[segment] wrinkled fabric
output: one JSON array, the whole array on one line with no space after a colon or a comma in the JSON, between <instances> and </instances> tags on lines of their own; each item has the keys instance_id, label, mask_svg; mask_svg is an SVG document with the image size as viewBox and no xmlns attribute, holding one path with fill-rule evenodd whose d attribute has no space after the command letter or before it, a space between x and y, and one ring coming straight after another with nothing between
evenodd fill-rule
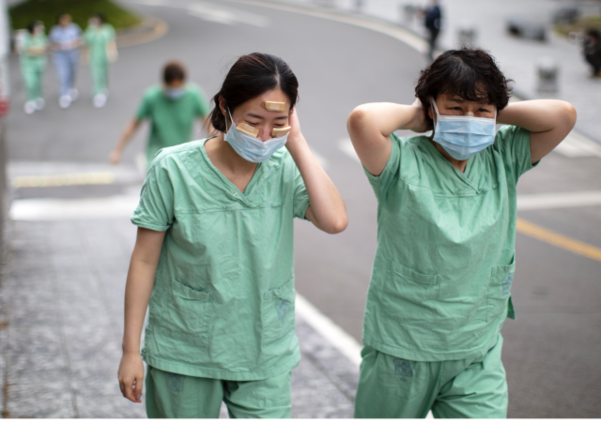
<instances>
[{"instance_id":1,"label":"wrinkled fabric","mask_svg":"<svg viewBox=\"0 0 601 424\"><path fill-rule=\"evenodd\" d=\"M107 89L107 74L109 62L107 52L107 46L111 41L115 39L115 30L110 24L105 24L98 28L91 25L86 29L83 37L85 44L89 46L90 52L89 63L93 84L93 89L94 95L105 93Z\"/></svg>"},{"instance_id":2,"label":"wrinkled fabric","mask_svg":"<svg viewBox=\"0 0 601 424\"><path fill-rule=\"evenodd\" d=\"M149 165L159 150L163 148L177 145L191 140L194 120L209 115L209 105L199 86L188 83L186 87L186 93L178 99L169 99L160 85L154 86L146 90L142 101L136 113L137 120L147 119L151 120L151 129L147 143L146 154L147 164Z\"/></svg>"},{"instance_id":3,"label":"wrinkled fabric","mask_svg":"<svg viewBox=\"0 0 601 424\"><path fill-rule=\"evenodd\" d=\"M367 346L363 348L360 376L355 403L355 418L425 418L430 410L435 418L506 418L508 402L506 375L501 359L503 339L499 333L497 343L485 354L458 360L426 362L413 361L388 355Z\"/></svg>"},{"instance_id":4,"label":"wrinkled fabric","mask_svg":"<svg viewBox=\"0 0 601 424\"><path fill-rule=\"evenodd\" d=\"M300 355L294 324L293 217L304 218L309 202L307 191L299 171L287 150L279 150L267 161L258 166L244 194L212 164L204 149L205 139L162 150L151 165L142 190L140 202L132 217L134 225L157 231L166 231L149 306L149 313L143 355L148 364L162 370L180 374L227 380L248 380L265 379L289 371L299 363Z\"/></svg>"},{"instance_id":5,"label":"wrinkled fabric","mask_svg":"<svg viewBox=\"0 0 601 424\"><path fill-rule=\"evenodd\" d=\"M519 176L531 168L529 131L513 126L505 126L498 133L494 144L469 159L464 174L453 167L426 137L399 138L393 133L391 157L381 175L376 177L365 171L378 200L378 245L368 292L363 334L363 344L396 357L419 361L436 361L460 359L486 352L495 342L505 318L513 315L510 292L515 266L516 205L516 186Z\"/></svg>"},{"instance_id":6,"label":"wrinkled fabric","mask_svg":"<svg viewBox=\"0 0 601 424\"><path fill-rule=\"evenodd\" d=\"M48 45L47 39L44 33L33 35L27 33L22 44L20 56L20 65L26 89L27 100L35 100L42 97L42 78L47 65L47 59L45 54L39 55L31 55L27 53L27 49L34 48L44 47Z\"/></svg>"}]
</instances>

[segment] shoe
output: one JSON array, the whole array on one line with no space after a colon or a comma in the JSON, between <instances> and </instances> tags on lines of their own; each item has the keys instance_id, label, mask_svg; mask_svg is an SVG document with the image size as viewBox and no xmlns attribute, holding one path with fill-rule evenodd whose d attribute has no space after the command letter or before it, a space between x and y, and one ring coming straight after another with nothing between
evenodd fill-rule
<instances>
[{"instance_id":1,"label":"shoe","mask_svg":"<svg viewBox=\"0 0 601 424\"><path fill-rule=\"evenodd\" d=\"M68 108L70 106L71 102L71 97L68 95L62 95L59 100L59 106L64 109Z\"/></svg>"},{"instance_id":2,"label":"shoe","mask_svg":"<svg viewBox=\"0 0 601 424\"><path fill-rule=\"evenodd\" d=\"M27 101L24 106L24 109L25 113L29 115L34 113L36 109L36 102L34 101Z\"/></svg>"},{"instance_id":3,"label":"shoe","mask_svg":"<svg viewBox=\"0 0 601 424\"><path fill-rule=\"evenodd\" d=\"M72 102L76 101L78 99L79 95L78 91L76 88L72 88L69 90L69 94L68 94Z\"/></svg>"},{"instance_id":4,"label":"shoe","mask_svg":"<svg viewBox=\"0 0 601 424\"><path fill-rule=\"evenodd\" d=\"M93 103L96 108L101 108L105 105L107 100L107 96L105 94L101 93L94 96Z\"/></svg>"},{"instance_id":5,"label":"shoe","mask_svg":"<svg viewBox=\"0 0 601 424\"><path fill-rule=\"evenodd\" d=\"M35 105L36 109L39 111L43 110L45 106L45 100L42 98L38 98L37 100L36 98Z\"/></svg>"}]
</instances>

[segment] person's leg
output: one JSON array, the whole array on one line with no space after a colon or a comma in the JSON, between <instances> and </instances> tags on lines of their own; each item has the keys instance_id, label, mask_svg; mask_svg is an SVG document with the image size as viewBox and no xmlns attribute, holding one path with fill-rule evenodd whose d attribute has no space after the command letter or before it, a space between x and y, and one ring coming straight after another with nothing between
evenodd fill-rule
<instances>
[{"instance_id":1,"label":"person's leg","mask_svg":"<svg viewBox=\"0 0 601 424\"><path fill-rule=\"evenodd\" d=\"M148 366L146 378L146 409L148 418L218 418L223 397L223 386L221 380L181 375L167 372Z\"/></svg>"},{"instance_id":2,"label":"person's leg","mask_svg":"<svg viewBox=\"0 0 601 424\"><path fill-rule=\"evenodd\" d=\"M74 49L68 52L69 74L69 89L75 89L76 78L79 62L80 53L78 49Z\"/></svg>"},{"instance_id":3,"label":"person's leg","mask_svg":"<svg viewBox=\"0 0 601 424\"><path fill-rule=\"evenodd\" d=\"M473 362L462 372L442 387L437 399L432 408L433 416L437 418L507 418L508 397L505 371L501 361L502 339L500 333L498 342L481 360Z\"/></svg>"},{"instance_id":4,"label":"person's leg","mask_svg":"<svg viewBox=\"0 0 601 424\"><path fill-rule=\"evenodd\" d=\"M355 418L425 418L436 397L438 377L440 370L440 362L418 362L393 357L367 346L362 349L362 362L360 368L360 378L355 401Z\"/></svg>"},{"instance_id":5,"label":"person's leg","mask_svg":"<svg viewBox=\"0 0 601 424\"><path fill-rule=\"evenodd\" d=\"M291 412L291 371L287 373L264 380L248 381L224 381L224 401L227 406L230 418L290 418Z\"/></svg>"},{"instance_id":6,"label":"person's leg","mask_svg":"<svg viewBox=\"0 0 601 424\"><path fill-rule=\"evenodd\" d=\"M58 51L53 53L53 60L55 65L57 76L59 81L60 91L61 96L69 95L68 94L70 88L69 81L69 67L68 56L62 51Z\"/></svg>"},{"instance_id":7,"label":"person's leg","mask_svg":"<svg viewBox=\"0 0 601 424\"><path fill-rule=\"evenodd\" d=\"M26 100L29 101L35 100L37 98L36 77L36 72L35 68L33 64L28 64L26 65L22 65L22 74L26 91Z\"/></svg>"},{"instance_id":8,"label":"person's leg","mask_svg":"<svg viewBox=\"0 0 601 424\"><path fill-rule=\"evenodd\" d=\"M106 63L91 63L90 68L93 84L93 93L95 96L99 94L105 94L106 86Z\"/></svg>"}]
</instances>

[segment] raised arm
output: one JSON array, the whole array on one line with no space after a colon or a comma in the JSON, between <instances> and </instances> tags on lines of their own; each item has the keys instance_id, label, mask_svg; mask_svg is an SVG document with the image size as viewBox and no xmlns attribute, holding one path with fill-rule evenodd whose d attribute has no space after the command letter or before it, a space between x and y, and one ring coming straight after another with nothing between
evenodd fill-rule
<instances>
[{"instance_id":1,"label":"raised arm","mask_svg":"<svg viewBox=\"0 0 601 424\"><path fill-rule=\"evenodd\" d=\"M130 121L122 134L121 138L111 153L109 157L110 162L114 165L116 165L120 162L121 158L122 152L139 127L142 122L142 120L135 118Z\"/></svg>"},{"instance_id":2,"label":"raised arm","mask_svg":"<svg viewBox=\"0 0 601 424\"><path fill-rule=\"evenodd\" d=\"M332 234L341 232L347 227L348 221L345 204L340 194L326 173L313 155L304 137L301 132L296 110L292 110L290 117L291 130L286 145L300 172L306 187L311 205L307 208L306 216L316 227L325 232Z\"/></svg>"},{"instance_id":3,"label":"raised arm","mask_svg":"<svg viewBox=\"0 0 601 424\"><path fill-rule=\"evenodd\" d=\"M391 103L369 103L358 106L350 114L347 121L347 128L354 147L363 165L373 175L380 175L389 160L392 149L390 135L395 131L401 129L407 129L422 133L429 129L424 116L424 112L420 103L417 99L412 105L403 105Z\"/></svg>"},{"instance_id":4,"label":"raised arm","mask_svg":"<svg viewBox=\"0 0 601 424\"><path fill-rule=\"evenodd\" d=\"M140 352L140 340L146 312L152 290L165 232L159 232L139 227L138 230L136 244L133 251L127 279L125 295L125 321L123 341L123 354L119 368L118 377L121 391L124 397L133 402L140 403L144 377L144 370L142 358Z\"/></svg>"},{"instance_id":5,"label":"raised arm","mask_svg":"<svg viewBox=\"0 0 601 424\"><path fill-rule=\"evenodd\" d=\"M574 126L576 121L576 110L570 103L559 100L532 100L512 103L498 113L497 122L504 124L514 125L525 129L531 132L530 139L530 145L532 164L536 163L553 150L567 136Z\"/></svg>"}]
</instances>

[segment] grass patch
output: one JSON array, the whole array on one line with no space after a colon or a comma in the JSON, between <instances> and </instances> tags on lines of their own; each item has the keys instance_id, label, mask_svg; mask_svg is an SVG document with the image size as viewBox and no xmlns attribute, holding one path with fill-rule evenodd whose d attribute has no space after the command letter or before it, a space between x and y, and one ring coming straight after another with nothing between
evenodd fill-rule
<instances>
[{"instance_id":1,"label":"grass patch","mask_svg":"<svg viewBox=\"0 0 601 424\"><path fill-rule=\"evenodd\" d=\"M601 15L593 15L589 16L585 16L571 23L562 23L555 26L555 29L557 33L564 36L568 36L572 32L580 33L584 32L589 29L596 29L601 32Z\"/></svg>"},{"instance_id":2,"label":"grass patch","mask_svg":"<svg viewBox=\"0 0 601 424\"><path fill-rule=\"evenodd\" d=\"M117 29L130 27L142 22L142 18L134 13L109 0L28 0L9 8L9 13L11 20L12 28L16 30L26 28L29 23L34 20L39 20L43 21L47 32L56 24L58 15L62 13L69 13L75 23L85 30L89 17L94 13L102 13L106 18L108 23L112 25Z\"/></svg>"}]
</instances>

